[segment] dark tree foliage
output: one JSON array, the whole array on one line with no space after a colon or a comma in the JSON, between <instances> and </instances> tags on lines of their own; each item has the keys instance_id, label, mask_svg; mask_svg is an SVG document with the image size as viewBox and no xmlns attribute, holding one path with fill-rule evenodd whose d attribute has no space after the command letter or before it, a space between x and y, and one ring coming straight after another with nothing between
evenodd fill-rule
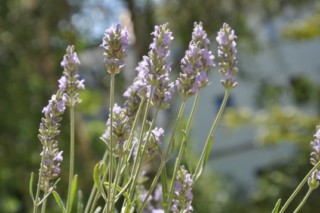
<instances>
[{"instance_id":1,"label":"dark tree foliage","mask_svg":"<svg viewBox=\"0 0 320 213\"><path fill-rule=\"evenodd\" d=\"M75 42L75 33L68 21L72 10L77 8L71 8L66 1L54 1L56 0L42 1L38 0L32 1L5 0L0 2L0 65L1 69L0 86L0 112L1 116L0 127L0 166L1 170L0 175L0 188L1 194L0 209L4 212L27 212L31 200L28 194L28 183L31 171L38 172L40 157L41 145L37 138L39 124L41 116L41 109L46 105L50 95L57 88L56 81L61 72L60 63L61 57L67 44ZM19 203L13 207L9 203Z\"/></svg>"}]
</instances>

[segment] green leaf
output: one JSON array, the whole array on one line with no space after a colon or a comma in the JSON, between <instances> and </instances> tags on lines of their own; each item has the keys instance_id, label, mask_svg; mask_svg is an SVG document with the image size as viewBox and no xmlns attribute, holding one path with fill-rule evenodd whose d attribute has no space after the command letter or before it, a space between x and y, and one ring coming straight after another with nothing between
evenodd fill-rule
<instances>
[{"instance_id":1,"label":"green leaf","mask_svg":"<svg viewBox=\"0 0 320 213\"><path fill-rule=\"evenodd\" d=\"M81 190L79 190L78 193L78 198L77 209L77 213L82 213L83 211L83 195Z\"/></svg>"},{"instance_id":2,"label":"green leaf","mask_svg":"<svg viewBox=\"0 0 320 213\"><path fill-rule=\"evenodd\" d=\"M164 203L167 203L167 200L169 183L166 171L167 170L166 165L167 164L165 164L162 172L160 178L161 183L162 187L163 194L162 192L162 194Z\"/></svg>"},{"instance_id":3,"label":"green leaf","mask_svg":"<svg viewBox=\"0 0 320 213\"><path fill-rule=\"evenodd\" d=\"M273 213L278 213L279 211L280 206L281 202L281 199L278 199L277 203L276 203L274 208L272 212Z\"/></svg>"},{"instance_id":4,"label":"green leaf","mask_svg":"<svg viewBox=\"0 0 320 213\"><path fill-rule=\"evenodd\" d=\"M68 212L72 212L72 208L73 204L76 191L77 185L77 179L78 175L75 175L72 181L71 186L70 198L69 202L70 200L70 206L69 204L68 209L69 207Z\"/></svg>"},{"instance_id":5,"label":"green leaf","mask_svg":"<svg viewBox=\"0 0 320 213\"><path fill-rule=\"evenodd\" d=\"M62 209L63 213L66 213L67 212L64 204L63 203L63 202L60 197L58 193L56 191L52 191L52 193L54 197L56 202L61 209Z\"/></svg>"},{"instance_id":6,"label":"green leaf","mask_svg":"<svg viewBox=\"0 0 320 213\"><path fill-rule=\"evenodd\" d=\"M97 163L94 168L93 178L95 186L96 186L99 191L101 190L101 176L105 173L106 169L106 167L104 163L104 162L101 161Z\"/></svg>"},{"instance_id":7,"label":"green leaf","mask_svg":"<svg viewBox=\"0 0 320 213\"><path fill-rule=\"evenodd\" d=\"M105 194L104 191L101 181L101 177L106 173L106 166L102 160L95 165L94 170L93 177L94 183L98 190L105 200L107 199Z\"/></svg>"},{"instance_id":8,"label":"green leaf","mask_svg":"<svg viewBox=\"0 0 320 213\"><path fill-rule=\"evenodd\" d=\"M34 174L32 171L31 174L29 185L29 192L33 202L35 202L33 191L33 186Z\"/></svg>"},{"instance_id":9,"label":"green leaf","mask_svg":"<svg viewBox=\"0 0 320 213\"><path fill-rule=\"evenodd\" d=\"M126 188L129 188L127 187L131 184L128 184L132 181L130 181L122 188L121 186L117 185L116 187L116 191L120 192L116 195L116 200L115 198L116 202L122 194L126 200L126 201L128 204L132 203L131 198L130 200L129 196L127 192L125 192ZM110 188L109 187L109 182L104 182L103 184L106 189Z\"/></svg>"},{"instance_id":10,"label":"green leaf","mask_svg":"<svg viewBox=\"0 0 320 213\"><path fill-rule=\"evenodd\" d=\"M203 164L203 168L204 168L208 160L211 150L213 139L213 137L210 137L208 144L208 146L206 150L205 151L205 156Z\"/></svg>"}]
</instances>

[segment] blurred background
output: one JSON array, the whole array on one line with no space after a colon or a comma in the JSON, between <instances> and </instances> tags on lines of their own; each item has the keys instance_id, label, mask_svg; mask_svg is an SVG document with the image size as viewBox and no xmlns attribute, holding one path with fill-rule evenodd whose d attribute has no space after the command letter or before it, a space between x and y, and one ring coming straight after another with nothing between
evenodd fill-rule
<instances>
[{"instance_id":1,"label":"blurred background","mask_svg":"<svg viewBox=\"0 0 320 213\"><path fill-rule=\"evenodd\" d=\"M46 0L0 0L0 6L0 142L0 213L29 212L32 206L28 190L30 173L38 172L42 147L37 137L42 109L57 88L57 83L62 71L60 64L67 45L74 44L81 60L80 73L86 84L86 90L81 92L82 102L77 109L76 172L80 175L79 184L86 200L92 184L91 172L95 163L101 159L105 147L99 138L103 132L107 118L109 78L104 69L102 51L99 47L105 29L118 22L127 27L131 35L131 44L124 71L117 76L116 93L116 102L122 104L122 95L136 74L134 68L148 50L154 25L168 22L174 36L172 51L172 79L176 78L180 69L179 65L190 40L194 22L202 22L212 43L212 50L216 56L216 33L225 21L235 30L237 35L239 70L237 78L239 85L232 93L222 122L216 132L211 156L204 175L194 187L194 212L270 212L278 198L286 200L310 168L309 157L311 149L309 145L319 123L320 107L320 3L315 0L155 0ZM189 146L191 155L198 156L222 98L223 89L219 82L221 77L216 69L212 69L209 76L212 81L209 87L203 90L191 135ZM64 151L63 169L67 169L68 155L68 118L66 114L62 127L63 134L59 137L60 148ZM176 114L181 102L177 93L170 110L161 113L159 125L170 127L169 118ZM320 212L317 190L300 212ZM64 196L67 180L67 173L62 172L59 190ZM306 192L305 187L287 211L291 213ZM186 115L191 108L188 104ZM52 212L59 212L52 208Z\"/></svg>"}]
</instances>

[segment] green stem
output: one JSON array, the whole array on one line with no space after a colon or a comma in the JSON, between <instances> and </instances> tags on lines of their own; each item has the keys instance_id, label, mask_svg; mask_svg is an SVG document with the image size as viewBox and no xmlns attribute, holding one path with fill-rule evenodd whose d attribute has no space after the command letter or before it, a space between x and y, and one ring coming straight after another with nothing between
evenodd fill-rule
<instances>
[{"instance_id":1,"label":"green stem","mask_svg":"<svg viewBox=\"0 0 320 213\"><path fill-rule=\"evenodd\" d=\"M173 131L171 135L169 143L167 149L165 153L165 156L164 156L167 161L168 159L169 158L173 147L174 137L176 130L178 126L178 124L181 118L185 108L186 103L186 99L183 99L182 103L181 104L180 108L175 124Z\"/></svg>"},{"instance_id":2,"label":"green stem","mask_svg":"<svg viewBox=\"0 0 320 213\"><path fill-rule=\"evenodd\" d=\"M288 199L279 212L279 213L283 213L286 209L288 206L299 192L303 186L307 181L310 176L320 165L320 160L307 174L297 187Z\"/></svg>"},{"instance_id":3,"label":"green stem","mask_svg":"<svg viewBox=\"0 0 320 213\"><path fill-rule=\"evenodd\" d=\"M108 179L109 184L108 193L108 197L107 210L111 209L110 210L111 213L114 206L112 199L112 186L113 170L113 129L113 114L114 96L114 83L115 75L113 74L111 74L110 87L110 135L110 151L109 170L109 181Z\"/></svg>"},{"instance_id":4,"label":"green stem","mask_svg":"<svg viewBox=\"0 0 320 213\"><path fill-rule=\"evenodd\" d=\"M44 155L42 155L41 160L39 175L37 185L37 189L35 198L34 203L33 213L37 213L38 211L38 203L40 192L40 183L43 171L43 167L42 167L44 159Z\"/></svg>"},{"instance_id":5,"label":"green stem","mask_svg":"<svg viewBox=\"0 0 320 213\"><path fill-rule=\"evenodd\" d=\"M141 149L143 137L144 130L146 125L147 117L149 109L151 102L151 98L149 98L147 104L144 115L141 128L139 137L138 144L137 148L138 152L134 160L134 161L131 174L133 174L132 178L135 179L135 173L137 165L139 155L141 155ZM130 187L129 196L130 200L133 194L134 183L133 181Z\"/></svg>"},{"instance_id":6,"label":"green stem","mask_svg":"<svg viewBox=\"0 0 320 213\"><path fill-rule=\"evenodd\" d=\"M71 198L71 194L72 182L74 174L74 155L75 137L75 126L74 107L74 99L72 95L70 98L70 154L69 173L69 180L68 191L67 208L67 212L71 212L72 208Z\"/></svg>"},{"instance_id":7,"label":"green stem","mask_svg":"<svg viewBox=\"0 0 320 213\"><path fill-rule=\"evenodd\" d=\"M92 189L87 203L86 206L84 213L86 213L90 212L90 213L94 211L95 204L96 204L100 196L101 195L97 194L97 189L95 185L94 184ZM106 150L102 159L102 162L106 162L106 161L108 154L108 149L107 152ZM103 176L102 181L103 182L104 182L106 174L106 172Z\"/></svg>"},{"instance_id":8,"label":"green stem","mask_svg":"<svg viewBox=\"0 0 320 213\"><path fill-rule=\"evenodd\" d=\"M45 199L42 204L41 213L45 213L46 211L46 209L47 199Z\"/></svg>"},{"instance_id":9,"label":"green stem","mask_svg":"<svg viewBox=\"0 0 320 213\"><path fill-rule=\"evenodd\" d=\"M168 197L167 202L167 212L169 212L171 206L174 188L175 179L181 162L186 144L187 139L189 134L190 129L195 113L198 103L200 95L198 92L195 98L191 112L189 117L182 142L181 141L179 152L177 157L176 160L173 172L172 179L169 189Z\"/></svg>"},{"instance_id":10,"label":"green stem","mask_svg":"<svg viewBox=\"0 0 320 213\"><path fill-rule=\"evenodd\" d=\"M313 190L310 186L306 195L305 195L303 199L295 210L294 213L298 213L299 211L305 203L311 194Z\"/></svg>"},{"instance_id":11,"label":"green stem","mask_svg":"<svg viewBox=\"0 0 320 213\"><path fill-rule=\"evenodd\" d=\"M96 204L99 197L100 196L96 194L97 190L97 189L94 185L91 191L90 196L86 205L86 207L84 213L93 212ZM128 141L128 147L131 147L132 145L133 136L134 130L138 122L140 115L142 111L143 106L146 98L143 98L139 106L136 117L135 118L133 123ZM127 155L126 156L126 160L122 161L121 168L129 161L131 154ZM107 162L106 161L109 151L108 153L108 149L104 154L104 155L102 159L103 162ZM102 182L106 181L105 180L105 174L103 178L102 177ZM121 175L123 172L124 171L121 171Z\"/></svg>"},{"instance_id":12,"label":"green stem","mask_svg":"<svg viewBox=\"0 0 320 213\"><path fill-rule=\"evenodd\" d=\"M202 172L203 166L206 160L205 157L206 157L206 153L210 151L210 150L207 149L211 149L213 134L216 127L219 122L225 108L230 92L230 91L228 88L225 92L223 100L217 115L213 123L207 138L204 148L202 152L199 160L194 173L193 178L194 184L197 179L198 179Z\"/></svg>"},{"instance_id":13,"label":"green stem","mask_svg":"<svg viewBox=\"0 0 320 213\"><path fill-rule=\"evenodd\" d=\"M131 148L131 149L128 155L126 155L126 161L123 163L128 163L131 157L134 150L134 146L132 146L133 140L134 132L139 120L140 116L141 113L146 99L146 97L143 97L143 99L141 101L136 115L132 126L131 129L129 136L128 142L128 146L126 147Z\"/></svg>"},{"instance_id":14,"label":"green stem","mask_svg":"<svg viewBox=\"0 0 320 213\"><path fill-rule=\"evenodd\" d=\"M131 192L131 196L133 195L133 188L135 187L137 179L141 166L145 152L146 146L146 144L149 140L151 133L151 131L154 125L157 115L159 111L159 108L157 107L155 115L149 128L145 143L141 152L140 153L137 165L136 166L135 172L134 174L132 183L130 191ZM143 137L140 139L143 140ZM131 198L133 197L129 197Z\"/></svg>"},{"instance_id":15,"label":"green stem","mask_svg":"<svg viewBox=\"0 0 320 213\"><path fill-rule=\"evenodd\" d=\"M115 202L116 202L115 200L116 188L120 179L121 173L120 175L121 167L121 166L124 160L124 158L121 158L120 162L118 162L117 168L116 170L115 177L113 185L114 187L113 186L112 198L111 200Z\"/></svg>"},{"instance_id":16,"label":"green stem","mask_svg":"<svg viewBox=\"0 0 320 213\"><path fill-rule=\"evenodd\" d=\"M173 144L175 132L178 126L180 120L184 111L186 103L186 99L184 99L180 107L180 108L175 124L168 146L166 152L164 156L165 159L162 159L161 163L155 176L146 196L144 201L141 206L139 211L137 212L142 212L142 211L144 208L149 197L153 191L157 184L159 178L163 169L167 159L169 158Z\"/></svg>"}]
</instances>

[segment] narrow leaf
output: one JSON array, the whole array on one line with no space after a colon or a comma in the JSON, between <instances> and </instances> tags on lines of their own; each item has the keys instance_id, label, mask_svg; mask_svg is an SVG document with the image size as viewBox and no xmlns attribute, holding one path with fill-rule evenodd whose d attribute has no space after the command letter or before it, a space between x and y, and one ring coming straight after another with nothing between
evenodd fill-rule
<instances>
[{"instance_id":1,"label":"narrow leaf","mask_svg":"<svg viewBox=\"0 0 320 213\"><path fill-rule=\"evenodd\" d=\"M33 184L34 178L34 174L32 171L31 174L29 185L29 192L33 202L35 202L33 190Z\"/></svg>"},{"instance_id":2,"label":"narrow leaf","mask_svg":"<svg viewBox=\"0 0 320 213\"><path fill-rule=\"evenodd\" d=\"M276 203L274 208L272 212L273 213L278 213L279 211L280 206L281 202L281 199L278 199L277 203Z\"/></svg>"},{"instance_id":3,"label":"narrow leaf","mask_svg":"<svg viewBox=\"0 0 320 213\"><path fill-rule=\"evenodd\" d=\"M208 160L209 156L211 152L212 143L213 139L213 137L210 137L207 149L205 151L205 156L203 164L203 169L205 167L206 163Z\"/></svg>"},{"instance_id":4,"label":"narrow leaf","mask_svg":"<svg viewBox=\"0 0 320 213\"><path fill-rule=\"evenodd\" d=\"M79 190L78 193L78 198L77 209L77 213L83 213L83 195L81 190Z\"/></svg>"},{"instance_id":5,"label":"narrow leaf","mask_svg":"<svg viewBox=\"0 0 320 213\"><path fill-rule=\"evenodd\" d=\"M161 181L162 189L163 193L162 194L164 203L167 203L168 189L168 183L169 183L166 171L167 169L165 164L164 166L162 174L161 172L160 181ZM172 181L174 181L173 179Z\"/></svg>"},{"instance_id":6,"label":"narrow leaf","mask_svg":"<svg viewBox=\"0 0 320 213\"><path fill-rule=\"evenodd\" d=\"M76 191L77 185L77 177L79 176L75 175L72 181L71 186L70 200L70 204L69 207L68 212L72 212L72 208L73 204Z\"/></svg>"},{"instance_id":7,"label":"narrow leaf","mask_svg":"<svg viewBox=\"0 0 320 213\"><path fill-rule=\"evenodd\" d=\"M101 190L101 176L105 173L106 169L106 168L105 164L101 161L100 162L96 164L94 168L94 172L93 177L94 183L98 189L99 190Z\"/></svg>"},{"instance_id":8,"label":"narrow leaf","mask_svg":"<svg viewBox=\"0 0 320 213\"><path fill-rule=\"evenodd\" d=\"M56 191L52 191L52 193L54 197L56 202L61 209L62 209L63 213L66 213L67 212L64 204L63 203L63 202L59 195Z\"/></svg>"}]
</instances>

